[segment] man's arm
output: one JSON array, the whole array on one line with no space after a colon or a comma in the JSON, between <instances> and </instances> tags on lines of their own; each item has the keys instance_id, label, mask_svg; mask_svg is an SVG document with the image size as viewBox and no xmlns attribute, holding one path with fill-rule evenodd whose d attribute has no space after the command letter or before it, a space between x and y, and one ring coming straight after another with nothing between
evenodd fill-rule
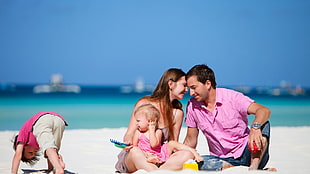
<instances>
[{"instance_id":1,"label":"man's arm","mask_svg":"<svg viewBox=\"0 0 310 174\"><path fill-rule=\"evenodd\" d=\"M192 128L188 127L187 130L187 134L183 143L184 144L189 146L195 149L196 149L197 144L198 140L198 138L199 130L196 128Z\"/></svg>"},{"instance_id":2,"label":"man's arm","mask_svg":"<svg viewBox=\"0 0 310 174\"><path fill-rule=\"evenodd\" d=\"M257 123L261 125L262 125L269 120L271 111L266 107L257 103L253 103L249 106L248 111L248 113L251 114L255 115L255 120L254 118L253 123ZM262 147L263 139L262 134L260 129L256 129L252 128L250 130L250 134L249 139L248 141L251 149L253 149L253 142L255 142L259 149L260 151Z\"/></svg>"}]
</instances>

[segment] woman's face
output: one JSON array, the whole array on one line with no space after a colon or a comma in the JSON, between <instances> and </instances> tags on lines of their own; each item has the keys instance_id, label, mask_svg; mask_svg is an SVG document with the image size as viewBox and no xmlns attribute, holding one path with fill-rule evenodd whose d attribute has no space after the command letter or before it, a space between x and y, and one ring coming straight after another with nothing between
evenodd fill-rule
<instances>
[{"instance_id":1,"label":"woman's face","mask_svg":"<svg viewBox=\"0 0 310 174\"><path fill-rule=\"evenodd\" d=\"M183 99L185 93L188 92L187 84L185 78L185 76L181 77L177 82L170 81L169 83L170 91L170 99L171 101L175 99L179 99L179 100Z\"/></svg>"}]
</instances>

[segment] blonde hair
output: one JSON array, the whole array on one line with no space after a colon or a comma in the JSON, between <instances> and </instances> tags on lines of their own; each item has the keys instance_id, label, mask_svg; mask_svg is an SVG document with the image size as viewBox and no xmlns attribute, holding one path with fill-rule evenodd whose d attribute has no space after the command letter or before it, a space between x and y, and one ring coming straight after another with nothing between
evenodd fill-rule
<instances>
[{"instance_id":1,"label":"blonde hair","mask_svg":"<svg viewBox=\"0 0 310 174\"><path fill-rule=\"evenodd\" d=\"M134 111L134 115L138 114L136 113L141 113L145 115L148 121L149 120L154 121L156 122L156 126L157 128L159 117L160 119L160 113L158 109L151 104L145 104L140 106Z\"/></svg>"}]
</instances>

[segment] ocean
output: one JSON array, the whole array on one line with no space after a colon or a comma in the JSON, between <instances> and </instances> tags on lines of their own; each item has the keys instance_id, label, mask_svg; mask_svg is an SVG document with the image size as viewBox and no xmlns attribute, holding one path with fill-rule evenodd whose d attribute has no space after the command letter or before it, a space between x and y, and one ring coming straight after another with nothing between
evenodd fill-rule
<instances>
[{"instance_id":1,"label":"ocean","mask_svg":"<svg viewBox=\"0 0 310 174\"><path fill-rule=\"evenodd\" d=\"M0 131L11 130L19 130L23 123L36 113L42 111L53 111L63 115L69 124L68 129L91 129L112 128L127 127L134 105L138 99L145 95L151 94L151 92L127 93L122 93L120 86L92 86L82 87L81 93L46 93L36 94L32 92L33 86L17 86L10 90L0 90ZM272 113L270 121L272 126L283 126L287 127L300 126L310 126L310 95L296 96L287 95L283 96L277 96L250 94L246 94L257 102L270 108ZM184 110L187 102L190 97L188 92L182 101ZM253 120L254 116L250 114L249 121Z\"/></svg>"}]
</instances>

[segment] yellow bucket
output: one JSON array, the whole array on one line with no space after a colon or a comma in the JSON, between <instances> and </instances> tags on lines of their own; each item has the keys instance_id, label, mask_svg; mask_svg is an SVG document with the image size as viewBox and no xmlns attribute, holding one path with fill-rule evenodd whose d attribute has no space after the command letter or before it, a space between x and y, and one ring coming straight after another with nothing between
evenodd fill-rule
<instances>
[{"instance_id":1,"label":"yellow bucket","mask_svg":"<svg viewBox=\"0 0 310 174\"><path fill-rule=\"evenodd\" d=\"M184 165L183 163L183 169L190 169L198 171L198 164L189 164L185 163Z\"/></svg>"}]
</instances>

